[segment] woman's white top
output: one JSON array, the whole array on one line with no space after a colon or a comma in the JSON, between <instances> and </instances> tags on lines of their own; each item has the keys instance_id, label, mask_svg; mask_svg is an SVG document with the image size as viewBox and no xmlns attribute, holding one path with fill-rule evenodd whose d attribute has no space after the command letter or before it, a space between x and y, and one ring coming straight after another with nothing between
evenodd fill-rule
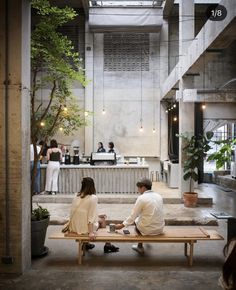
<instances>
[{"instance_id":1,"label":"woman's white top","mask_svg":"<svg viewBox=\"0 0 236 290\"><path fill-rule=\"evenodd\" d=\"M82 199L79 195L75 197L72 203L70 215L70 231L75 232L78 234L88 234L88 225L89 223L93 224L94 228L94 230L97 230L98 226L98 211L97 209L98 199L96 195L88 195L83 198Z\"/></svg>"}]
</instances>

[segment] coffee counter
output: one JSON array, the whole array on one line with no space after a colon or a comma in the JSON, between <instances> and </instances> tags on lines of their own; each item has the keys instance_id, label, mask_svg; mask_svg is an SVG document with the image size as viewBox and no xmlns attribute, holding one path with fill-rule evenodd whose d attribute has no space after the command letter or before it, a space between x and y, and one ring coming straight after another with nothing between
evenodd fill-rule
<instances>
[{"instance_id":1,"label":"coffee counter","mask_svg":"<svg viewBox=\"0 0 236 290\"><path fill-rule=\"evenodd\" d=\"M83 177L90 177L94 179L96 189L97 193L101 193L103 194L107 193L122 194L133 194L137 193L136 182L141 178L145 177L149 177L149 165L139 165L133 164L125 165L125 164L93 166L89 164L81 164L79 165L61 165L60 168L59 180L58 181L59 193L65 194L74 193L79 191L81 187L81 181ZM46 169L47 165L42 163L41 168L41 187L44 191Z\"/></svg>"}]
</instances>

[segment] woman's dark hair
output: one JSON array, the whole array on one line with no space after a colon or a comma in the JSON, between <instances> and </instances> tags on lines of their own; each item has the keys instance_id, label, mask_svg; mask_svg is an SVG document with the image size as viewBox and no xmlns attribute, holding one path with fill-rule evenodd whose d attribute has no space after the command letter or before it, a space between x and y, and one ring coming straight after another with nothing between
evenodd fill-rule
<instances>
[{"instance_id":1,"label":"woman's dark hair","mask_svg":"<svg viewBox=\"0 0 236 290\"><path fill-rule=\"evenodd\" d=\"M56 140L54 139L53 138L50 142L50 148L57 148L58 146L58 144Z\"/></svg>"},{"instance_id":2,"label":"woman's dark hair","mask_svg":"<svg viewBox=\"0 0 236 290\"><path fill-rule=\"evenodd\" d=\"M107 143L109 144L109 148L113 149L114 147L114 143L112 142Z\"/></svg>"},{"instance_id":3,"label":"woman's dark hair","mask_svg":"<svg viewBox=\"0 0 236 290\"><path fill-rule=\"evenodd\" d=\"M223 279L227 286L232 287L229 289L236 289L236 248L236 238L234 238L225 246L224 250L224 254L227 254L228 249L231 243L235 243L234 244L233 248L226 260L223 266L222 273L223 271Z\"/></svg>"},{"instance_id":4,"label":"woman's dark hair","mask_svg":"<svg viewBox=\"0 0 236 290\"><path fill-rule=\"evenodd\" d=\"M103 147L103 143L102 142L98 142L98 145L99 143L102 149Z\"/></svg>"},{"instance_id":5,"label":"woman's dark hair","mask_svg":"<svg viewBox=\"0 0 236 290\"><path fill-rule=\"evenodd\" d=\"M81 183L82 183L80 191L78 195L79 196L82 198L83 198L88 195L96 194L96 188L95 190L94 180L92 178L88 177L84 177Z\"/></svg>"}]
</instances>

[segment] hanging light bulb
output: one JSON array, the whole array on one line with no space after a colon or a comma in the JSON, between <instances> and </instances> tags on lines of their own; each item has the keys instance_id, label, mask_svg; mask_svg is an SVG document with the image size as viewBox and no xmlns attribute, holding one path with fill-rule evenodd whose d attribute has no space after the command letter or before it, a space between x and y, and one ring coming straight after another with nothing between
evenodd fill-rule
<instances>
[{"instance_id":1,"label":"hanging light bulb","mask_svg":"<svg viewBox=\"0 0 236 290\"><path fill-rule=\"evenodd\" d=\"M142 132L143 132L143 126L141 124L139 131Z\"/></svg>"},{"instance_id":2,"label":"hanging light bulb","mask_svg":"<svg viewBox=\"0 0 236 290\"><path fill-rule=\"evenodd\" d=\"M41 121L40 124L41 127L44 127L45 126L45 122Z\"/></svg>"},{"instance_id":3,"label":"hanging light bulb","mask_svg":"<svg viewBox=\"0 0 236 290\"><path fill-rule=\"evenodd\" d=\"M63 109L65 113L66 111L67 113L68 109L65 105Z\"/></svg>"},{"instance_id":4,"label":"hanging light bulb","mask_svg":"<svg viewBox=\"0 0 236 290\"><path fill-rule=\"evenodd\" d=\"M173 108L176 108L176 104L175 105L174 103Z\"/></svg>"},{"instance_id":5,"label":"hanging light bulb","mask_svg":"<svg viewBox=\"0 0 236 290\"><path fill-rule=\"evenodd\" d=\"M86 117L88 116L88 112L86 110L84 113L85 118Z\"/></svg>"},{"instance_id":6,"label":"hanging light bulb","mask_svg":"<svg viewBox=\"0 0 236 290\"><path fill-rule=\"evenodd\" d=\"M173 118L173 121L177 122L176 121L178 120L176 116Z\"/></svg>"},{"instance_id":7,"label":"hanging light bulb","mask_svg":"<svg viewBox=\"0 0 236 290\"><path fill-rule=\"evenodd\" d=\"M61 127L58 129L61 131L63 131L63 128Z\"/></svg>"},{"instance_id":8,"label":"hanging light bulb","mask_svg":"<svg viewBox=\"0 0 236 290\"><path fill-rule=\"evenodd\" d=\"M168 109L167 108L165 112L168 113Z\"/></svg>"},{"instance_id":9,"label":"hanging light bulb","mask_svg":"<svg viewBox=\"0 0 236 290\"><path fill-rule=\"evenodd\" d=\"M152 131L154 133L156 133L156 129L154 127Z\"/></svg>"},{"instance_id":10,"label":"hanging light bulb","mask_svg":"<svg viewBox=\"0 0 236 290\"><path fill-rule=\"evenodd\" d=\"M206 108L206 104L204 102L202 105L202 109L205 110Z\"/></svg>"},{"instance_id":11,"label":"hanging light bulb","mask_svg":"<svg viewBox=\"0 0 236 290\"><path fill-rule=\"evenodd\" d=\"M105 108L103 108L102 113L104 116L106 113L106 112Z\"/></svg>"}]
</instances>

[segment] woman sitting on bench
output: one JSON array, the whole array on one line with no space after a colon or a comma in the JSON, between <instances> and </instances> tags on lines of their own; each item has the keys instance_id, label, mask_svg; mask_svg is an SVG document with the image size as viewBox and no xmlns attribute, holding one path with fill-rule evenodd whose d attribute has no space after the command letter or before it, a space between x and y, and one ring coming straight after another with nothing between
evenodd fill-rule
<instances>
[{"instance_id":1,"label":"woman sitting on bench","mask_svg":"<svg viewBox=\"0 0 236 290\"><path fill-rule=\"evenodd\" d=\"M72 203L70 215L69 231L74 232L78 234L88 234L91 241L93 241L96 237L96 232L99 227L98 214L97 206L98 202L98 199L96 195L96 191L93 179L89 177L85 177L82 181L82 185L80 191L74 199ZM115 246L110 243L106 243L104 246L104 252L106 253L119 251L119 248ZM95 245L88 242L85 246L85 250L94 249Z\"/></svg>"}]
</instances>

